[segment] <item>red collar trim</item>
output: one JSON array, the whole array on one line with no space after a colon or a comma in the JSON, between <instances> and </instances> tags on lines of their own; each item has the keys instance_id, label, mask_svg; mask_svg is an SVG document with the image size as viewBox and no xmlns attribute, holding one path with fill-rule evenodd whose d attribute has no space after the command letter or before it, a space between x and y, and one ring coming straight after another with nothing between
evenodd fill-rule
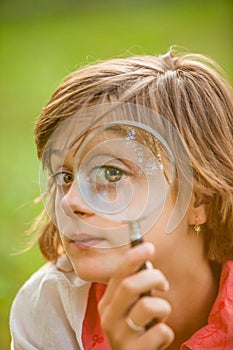
<instances>
[{"instance_id":1,"label":"red collar trim","mask_svg":"<svg viewBox=\"0 0 233 350\"><path fill-rule=\"evenodd\" d=\"M218 295L214 303L208 319L208 324L199 330L187 341L181 346L181 350L189 349L198 350L233 350L233 260L230 260L223 264L221 273L219 291Z\"/></svg>"},{"instance_id":2,"label":"red collar trim","mask_svg":"<svg viewBox=\"0 0 233 350\"><path fill-rule=\"evenodd\" d=\"M93 283L90 288L88 298L88 302L86 311L83 323L82 332L82 340L83 346L85 350L110 350L110 348L105 335L101 327L100 322L97 306L106 289L106 285L98 283Z\"/></svg>"}]
</instances>

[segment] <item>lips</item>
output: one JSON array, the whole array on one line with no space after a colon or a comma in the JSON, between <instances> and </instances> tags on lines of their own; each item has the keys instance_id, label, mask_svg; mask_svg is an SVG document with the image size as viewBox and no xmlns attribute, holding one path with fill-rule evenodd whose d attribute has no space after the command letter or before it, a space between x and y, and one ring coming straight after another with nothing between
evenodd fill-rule
<instances>
[{"instance_id":1,"label":"lips","mask_svg":"<svg viewBox=\"0 0 233 350\"><path fill-rule=\"evenodd\" d=\"M76 246L80 248L88 248L95 247L99 245L104 241L106 241L106 239L102 237L95 237L95 236L84 233L79 233L81 234L77 234L69 235L70 241Z\"/></svg>"}]
</instances>

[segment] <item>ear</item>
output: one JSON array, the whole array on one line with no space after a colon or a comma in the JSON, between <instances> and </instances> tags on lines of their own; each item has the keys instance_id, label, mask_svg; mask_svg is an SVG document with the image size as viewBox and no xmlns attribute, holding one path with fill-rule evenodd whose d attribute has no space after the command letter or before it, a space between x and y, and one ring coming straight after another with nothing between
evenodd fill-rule
<instances>
[{"instance_id":1,"label":"ear","mask_svg":"<svg viewBox=\"0 0 233 350\"><path fill-rule=\"evenodd\" d=\"M188 221L189 225L202 224L203 224L207 221L208 213L208 202L201 197L194 194L191 202L189 210L189 214Z\"/></svg>"}]
</instances>

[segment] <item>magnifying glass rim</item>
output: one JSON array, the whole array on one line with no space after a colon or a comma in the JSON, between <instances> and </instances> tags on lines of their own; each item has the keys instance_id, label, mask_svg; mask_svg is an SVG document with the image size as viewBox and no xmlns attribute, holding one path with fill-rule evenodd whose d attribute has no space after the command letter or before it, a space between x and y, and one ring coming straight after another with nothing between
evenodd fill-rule
<instances>
[{"instance_id":1,"label":"magnifying glass rim","mask_svg":"<svg viewBox=\"0 0 233 350\"><path fill-rule=\"evenodd\" d=\"M142 123L134 121L120 120L116 122L109 122L105 124L100 125L88 135L86 136L84 140L79 147L75 156L75 161L74 165L75 171L75 177L77 185L79 189L79 193L80 193L82 198L86 203L86 199L84 197L83 192L80 187L79 176L78 167L82 164L79 160L84 148L85 148L89 141L90 141L103 130L108 129L115 126L124 125L134 126L138 128L146 131L151 134L157 139L158 139L165 148L171 162L172 166L172 179L169 183L170 190L172 187L174 182L175 176L175 162L173 154L166 140L151 127ZM107 217L100 211L94 210L99 215L103 217ZM122 220L122 223L130 221ZM142 218L137 220L142 221L144 216ZM167 198L168 192L166 196Z\"/></svg>"}]
</instances>

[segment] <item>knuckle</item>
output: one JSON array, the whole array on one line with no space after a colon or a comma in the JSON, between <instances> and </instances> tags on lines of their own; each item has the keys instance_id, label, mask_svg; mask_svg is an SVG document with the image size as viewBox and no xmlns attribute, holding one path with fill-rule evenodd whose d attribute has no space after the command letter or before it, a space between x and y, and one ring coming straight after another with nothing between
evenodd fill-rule
<instances>
[{"instance_id":1,"label":"knuckle","mask_svg":"<svg viewBox=\"0 0 233 350\"><path fill-rule=\"evenodd\" d=\"M158 325L157 323L157 328L159 332L159 333L163 339L170 343L171 342L174 340L174 334L173 330L164 323L159 323Z\"/></svg>"},{"instance_id":2,"label":"knuckle","mask_svg":"<svg viewBox=\"0 0 233 350\"><path fill-rule=\"evenodd\" d=\"M135 287L133 283L131 278L129 277L125 278L121 283L121 286L120 287L123 293L127 293L125 294L130 295L134 294L134 289Z\"/></svg>"},{"instance_id":3,"label":"knuckle","mask_svg":"<svg viewBox=\"0 0 233 350\"><path fill-rule=\"evenodd\" d=\"M139 313L146 315L154 315L154 317L163 319L167 319L167 317L171 314L172 308L170 304L167 300L158 298L148 297L143 297L137 300L137 308Z\"/></svg>"},{"instance_id":4,"label":"knuckle","mask_svg":"<svg viewBox=\"0 0 233 350\"><path fill-rule=\"evenodd\" d=\"M150 297L143 297L141 298L137 301L138 309L140 313L146 313L151 310L151 306Z\"/></svg>"},{"instance_id":5,"label":"knuckle","mask_svg":"<svg viewBox=\"0 0 233 350\"><path fill-rule=\"evenodd\" d=\"M161 270L154 268L153 270L157 277L157 278L162 279L164 279L164 276L162 272L161 271Z\"/></svg>"},{"instance_id":6,"label":"knuckle","mask_svg":"<svg viewBox=\"0 0 233 350\"><path fill-rule=\"evenodd\" d=\"M155 279L161 284L165 284L164 283L166 280L164 274L158 269L154 269L153 271Z\"/></svg>"},{"instance_id":7,"label":"knuckle","mask_svg":"<svg viewBox=\"0 0 233 350\"><path fill-rule=\"evenodd\" d=\"M167 315L171 314L172 310L171 304L167 301L168 300L163 299L163 306L165 314Z\"/></svg>"}]
</instances>

